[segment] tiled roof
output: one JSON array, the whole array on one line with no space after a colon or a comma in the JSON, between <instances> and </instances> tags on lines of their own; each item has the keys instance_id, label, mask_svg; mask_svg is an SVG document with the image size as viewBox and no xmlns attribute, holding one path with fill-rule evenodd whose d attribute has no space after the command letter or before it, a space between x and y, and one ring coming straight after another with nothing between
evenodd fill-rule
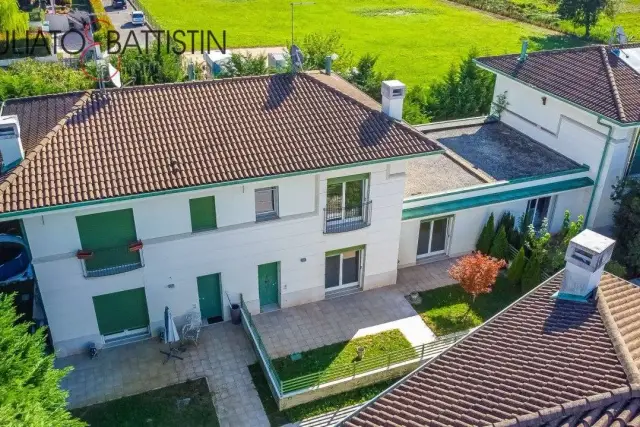
<instances>
[{"instance_id":1,"label":"tiled roof","mask_svg":"<svg viewBox=\"0 0 640 427\"><path fill-rule=\"evenodd\" d=\"M346 421L346 426L459 426L495 424L500 425L540 425L548 422L557 426L570 415L583 418L602 417L610 407L618 410L628 404L630 410L638 412L633 398L638 397L621 359L619 340L611 335L609 314L602 314L600 298L584 303L556 299L551 296L559 289L563 277L561 273L544 283L456 345ZM625 281L605 273L602 280L605 286L628 285ZM606 301L608 309L614 314L623 305L619 300Z\"/></svg>"},{"instance_id":2,"label":"tiled roof","mask_svg":"<svg viewBox=\"0 0 640 427\"><path fill-rule=\"evenodd\" d=\"M10 212L145 193L326 168L440 151L440 146L405 124L396 121L331 85L331 79L318 79L305 74L277 75L106 90L105 94L95 91L84 93L23 99L6 102L3 115L18 114L27 151L23 162L0 180L0 212Z\"/></svg>"},{"instance_id":3,"label":"tiled roof","mask_svg":"<svg viewBox=\"0 0 640 427\"><path fill-rule=\"evenodd\" d=\"M517 80L546 92L565 99L584 108L619 122L628 123L640 122L640 74L618 57L606 46L590 46L579 48L533 52L529 53L525 61L518 61L519 54L477 58L478 63L493 70L510 76ZM624 47L631 48L640 46L631 44Z\"/></svg>"}]
</instances>

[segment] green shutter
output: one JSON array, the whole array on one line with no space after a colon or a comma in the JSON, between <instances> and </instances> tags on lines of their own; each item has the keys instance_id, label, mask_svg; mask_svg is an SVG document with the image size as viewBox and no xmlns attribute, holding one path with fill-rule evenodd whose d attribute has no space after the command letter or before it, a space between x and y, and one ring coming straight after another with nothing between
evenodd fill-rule
<instances>
[{"instance_id":1,"label":"green shutter","mask_svg":"<svg viewBox=\"0 0 640 427\"><path fill-rule=\"evenodd\" d=\"M365 245L357 245L359 246L355 246L329 251L325 253L325 257L328 257L340 254L345 252L362 250L365 249Z\"/></svg>"},{"instance_id":2,"label":"green shutter","mask_svg":"<svg viewBox=\"0 0 640 427\"><path fill-rule=\"evenodd\" d=\"M92 250L95 256L85 261L86 269L90 271L111 267L140 263L140 256L138 252L132 252L128 251L128 245L137 240L133 213L132 209L121 210L81 216L76 217L77 224L82 250Z\"/></svg>"},{"instance_id":3,"label":"green shutter","mask_svg":"<svg viewBox=\"0 0 640 427\"><path fill-rule=\"evenodd\" d=\"M204 230L215 229L217 226L216 220L215 197L211 196L199 198L190 199L190 210L192 229L193 232Z\"/></svg>"},{"instance_id":4,"label":"green shutter","mask_svg":"<svg viewBox=\"0 0 640 427\"><path fill-rule=\"evenodd\" d=\"M92 297L100 334L107 335L121 332L125 330L132 330L146 327L149 323L147 306L145 292L144 288L130 290L97 296Z\"/></svg>"},{"instance_id":5,"label":"green shutter","mask_svg":"<svg viewBox=\"0 0 640 427\"><path fill-rule=\"evenodd\" d=\"M328 179L327 182L328 185L341 183L345 182L356 181L361 181L367 179L369 179L369 173L365 173L363 174L353 175Z\"/></svg>"}]
</instances>

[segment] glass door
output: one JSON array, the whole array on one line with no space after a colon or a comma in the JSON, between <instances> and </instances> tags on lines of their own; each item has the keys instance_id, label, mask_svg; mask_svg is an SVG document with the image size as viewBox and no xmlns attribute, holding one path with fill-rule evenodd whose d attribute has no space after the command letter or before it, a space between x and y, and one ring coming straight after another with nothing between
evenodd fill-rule
<instances>
[{"instance_id":1,"label":"glass door","mask_svg":"<svg viewBox=\"0 0 640 427\"><path fill-rule=\"evenodd\" d=\"M449 218L439 218L439 219L424 221L420 223L417 253L417 257L420 258L446 253L449 224Z\"/></svg>"},{"instance_id":2,"label":"glass door","mask_svg":"<svg viewBox=\"0 0 640 427\"><path fill-rule=\"evenodd\" d=\"M325 262L325 289L339 289L359 286L361 277L362 250L348 251L338 254L327 256Z\"/></svg>"},{"instance_id":3,"label":"glass door","mask_svg":"<svg viewBox=\"0 0 640 427\"><path fill-rule=\"evenodd\" d=\"M361 218L363 214L363 205L366 197L367 179L357 179L340 182L329 182L327 185L327 221L341 221L346 219Z\"/></svg>"}]
</instances>

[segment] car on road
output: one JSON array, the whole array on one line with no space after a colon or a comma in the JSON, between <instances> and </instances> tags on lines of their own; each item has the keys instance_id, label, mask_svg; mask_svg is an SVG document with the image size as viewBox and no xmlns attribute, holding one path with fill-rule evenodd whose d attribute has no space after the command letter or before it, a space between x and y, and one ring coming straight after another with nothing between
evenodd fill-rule
<instances>
[{"instance_id":1,"label":"car on road","mask_svg":"<svg viewBox=\"0 0 640 427\"><path fill-rule=\"evenodd\" d=\"M127 1L125 0L112 0L111 6L115 9L126 9L127 7Z\"/></svg>"},{"instance_id":2,"label":"car on road","mask_svg":"<svg viewBox=\"0 0 640 427\"><path fill-rule=\"evenodd\" d=\"M144 25L145 23L145 16L143 12L141 11L135 11L131 13L131 23L134 25Z\"/></svg>"}]
</instances>

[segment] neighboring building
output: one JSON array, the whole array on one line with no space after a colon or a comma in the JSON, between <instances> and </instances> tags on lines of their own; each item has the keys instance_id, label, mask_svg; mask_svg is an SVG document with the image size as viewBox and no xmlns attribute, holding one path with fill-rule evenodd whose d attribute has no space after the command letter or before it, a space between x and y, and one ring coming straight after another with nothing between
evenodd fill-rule
<instances>
[{"instance_id":1,"label":"neighboring building","mask_svg":"<svg viewBox=\"0 0 640 427\"><path fill-rule=\"evenodd\" d=\"M431 256L453 256L469 252L475 248L475 239L492 211L498 220L503 211L509 211L517 217L529 209L534 210L536 224L547 216L552 232L560 229L565 209L574 217L585 215L587 227L607 232L611 229L614 204L609 198L617 179L630 175L640 175L640 152L637 148L640 131L640 45L629 45L622 49L598 46L481 58L476 60L477 65L498 75L493 99L499 120L457 120L416 127L446 148L445 155L408 161L399 262L399 266L409 266Z\"/></svg>"},{"instance_id":2,"label":"neighboring building","mask_svg":"<svg viewBox=\"0 0 640 427\"><path fill-rule=\"evenodd\" d=\"M157 334L166 304L178 318L198 309L205 323L229 319L228 306L243 297L251 313L296 305L396 283L397 268L472 251L488 215L511 211L516 217L531 209L536 227L547 217L552 231L559 230L565 210L586 216L591 227L609 227L612 208L608 190L616 177L640 171L640 162L634 156L640 118L638 72L605 47L590 47L532 54L520 61L517 55L478 59L478 64L499 74L495 94L501 117L460 120L412 127L401 121L405 86L397 81L383 82L382 106L336 75L317 72L147 86L17 99L5 102L0 117L0 150L4 162L0 182L0 220L20 220L21 235L26 237L56 351L60 356L84 350L89 343L105 344L120 343Z\"/></svg>"},{"instance_id":3,"label":"neighboring building","mask_svg":"<svg viewBox=\"0 0 640 427\"><path fill-rule=\"evenodd\" d=\"M342 424L349 427L402 426L461 426L482 425L507 426L640 426L640 356L638 334L640 319L637 308L640 303L640 288L624 280L602 271L613 250L613 241L587 229L571 241L566 257L567 267L477 329L464 339L373 400Z\"/></svg>"}]
</instances>

